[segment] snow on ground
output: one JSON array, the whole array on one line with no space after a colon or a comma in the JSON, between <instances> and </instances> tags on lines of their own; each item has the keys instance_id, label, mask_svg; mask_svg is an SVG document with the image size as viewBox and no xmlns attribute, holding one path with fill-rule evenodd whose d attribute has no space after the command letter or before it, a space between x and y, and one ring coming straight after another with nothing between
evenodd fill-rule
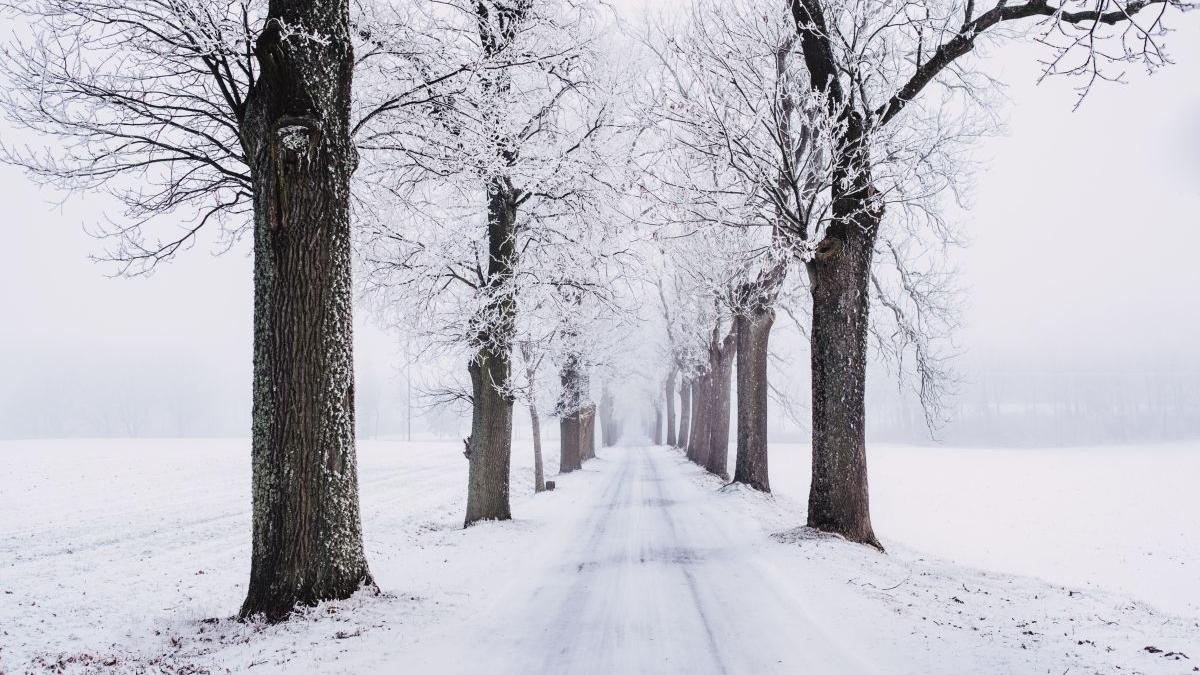
<instances>
[{"instance_id":1,"label":"snow on ground","mask_svg":"<svg viewBox=\"0 0 1200 675\"><path fill-rule=\"evenodd\" d=\"M876 526L890 550L887 555L801 530L807 475L802 448L781 445L772 453L774 497L726 487L665 448L609 449L550 493L532 497L526 447L514 466L514 522L461 529L465 473L459 443L361 442L362 501L368 559L384 593L324 604L281 626L231 622L242 597L249 564L249 454L244 441L3 441L6 471L0 478L0 672L91 672L736 673L1193 673L1200 664L1197 482L1200 447L1120 448L1034 452L872 447L871 475Z\"/></svg>"}]
</instances>

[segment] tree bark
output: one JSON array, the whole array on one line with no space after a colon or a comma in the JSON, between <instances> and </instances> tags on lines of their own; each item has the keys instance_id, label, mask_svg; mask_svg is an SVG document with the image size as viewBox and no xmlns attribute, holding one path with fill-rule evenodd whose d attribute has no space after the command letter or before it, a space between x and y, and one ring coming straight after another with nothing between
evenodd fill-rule
<instances>
[{"instance_id":1,"label":"tree bark","mask_svg":"<svg viewBox=\"0 0 1200 675\"><path fill-rule=\"evenodd\" d=\"M528 385L528 408L530 416L534 451L534 473L535 493L539 493L545 490L544 472L541 437L540 416L537 406L535 384L539 360L535 362L529 341L521 342L521 353L525 366L525 372Z\"/></svg>"},{"instance_id":2,"label":"tree bark","mask_svg":"<svg viewBox=\"0 0 1200 675\"><path fill-rule=\"evenodd\" d=\"M691 388L692 399L691 404L692 417L687 456L694 463L704 466L707 460L710 438L709 425L711 421L710 401L711 379L711 373L707 373L694 379Z\"/></svg>"},{"instance_id":3,"label":"tree bark","mask_svg":"<svg viewBox=\"0 0 1200 675\"><path fill-rule=\"evenodd\" d=\"M585 461L596 457L595 450L595 431L596 409L595 405L589 404L579 413L580 417L580 446L581 460Z\"/></svg>"},{"instance_id":4,"label":"tree bark","mask_svg":"<svg viewBox=\"0 0 1200 675\"><path fill-rule=\"evenodd\" d=\"M535 493L539 493L545 490L544 473L541 438L540 419L536 404L531 400L528 407L530 412L534 451L534 473Z\"/></svg>"},{"instance_id":5,"label":"tree bark","mask_svg":"<svg viewBox=\"0 0 1200 675\"><path fill-rule=\"evenodd\" d=\"M678 369L673 366L670 370L665 383L666 415L665 423L666 425L666 445L673 447L677 446L675 401L676 389L676 382L678 374Z\"/></svg>"},{"instance_id":6,"label":"tree bark","mask_svg":"<svg viewBox=\"0 0 1200 675\"><path fill-rule=\"evenodd\" d=\"M515 329L515 303L511 289L516 257L517 192L506 177L496 177L488 182L488 236L489 258L485 291L489 297L483 312L488 319L479 338L480 350L468 366L473 388L472 434L467 439L467 456L469 461L467 510L464 525L469 526L481 520L507 520L512 518L509 499L513 408L511 381L512 340Z\"/></svg>"},{"instance_id":7,"label":"tree bark","mask_svg":"<svg viewBox=\"0 0 1200 675\"><path fill-rule=\"evenodd\" d=\"M663 412L661 402L656 401L654 413L653 441L655 446L659 446L663 444Z\"/></svg>"},{"instance_id":8,"label":"tree bark","mask_svg":"<svg viewBox=\"0 0 1200 675\"><path fill-rule=\"evenodd\" d=\"M712 369L709 400L709 407L711 419L709 423L709 441L704 465L709 472L728 479L728 456L731 413L731 380L737 345L737 335L732 331L720 343L716 343L717 332L714 330L714 341L710 349L710 357Z\"/></svg>"},{"instance_id":9,"label":"tree bark","mask_svg":"<svg viewBox=\"0 0 1200 675\"><path fill-rule=\"evenodd\" d=\"M768 465L768 374L769 338L775 315L772 307L759 305L737 314L735 318L737 339L737 442L734 481L761 491L770 492Z\"/></svg>"},{"instance_id":10,"label":"tree bark","mask_svg":"<svg viewBox=\"0 0 1200 675\"><path fill-rule=\"evenodd\" d=\"M599 409L602 443L604 447L612 447L617 443L619 432L614 414L614 400L606 383L602 389L602 393L600 401Z\"/></svg>"},{"instance_id":11,"label":"tree bark","mask_svg":"<svg viewBox=\"0 0 1200 675\"><path fill-rule=\"evenodd\" d=\"M689 444L689 435L691 424L691 407L693 379L685 377L680 383L679 395L680 397L680 417L679 428L676 448L687 448Z\"/></svg>"},{"instance_id":12,"label":"tree bark","mask_svg":"<svg viewBox=\"0 0 1200 675\"><path fill-rule=\"evenodd\" d=\"M564 362L560 377L562 388L559 401L558 413L560 420L560 473L568 473L581 468L582 463L591 448L586 446L586 433L593 423L589 419L588 406L584 404L584 383L579 354L569 354Z\"/></svg>"},{"instance_id":13,"label":"tree bark","mask_svg":"<svg viewBox=\"0 0 1200 675\"><path fill-rule=\"evenodd\" d=\"M254 357L252 451L252 551L250 581L239 617L261 616L272 622L285 619L297 606L348 597L364 585L373 585L362 544L355 446L349 184L358 160L349 129L353 60L346 0L271 0L266 24L254 47L262 71L248 99L244 130L250 152L254 199ZM303 26L322 35L322 40L283 39L282 26Z\"/></svg>"},{"instance_id":14,"label":"tree bark","mask_svg":"<svg viewBox=\"0 0 1200 675\"><path fill-rule=\"evenodd\" d=\"M812 300L812 326L811 341L813 462L808 515L808 526L841 535L850 540L881 548L873 530L870 517L865 442L865 390L869 301L869 282L875 236L883 213L875 202L862 120L857 114L847 113L840 164L834 187L833 221L808 267Z\"/></svg>"}]
</instances>

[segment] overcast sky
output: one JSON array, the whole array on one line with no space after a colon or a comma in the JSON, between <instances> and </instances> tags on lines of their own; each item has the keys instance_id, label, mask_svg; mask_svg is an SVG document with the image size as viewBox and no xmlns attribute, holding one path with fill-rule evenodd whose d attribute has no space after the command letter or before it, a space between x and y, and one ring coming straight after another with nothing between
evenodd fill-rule
<instances>
[{"instance_id":1,"label":"overcast sky","mask_svg":"<svg viewBox=\"0 0 1200 675\"><path fill-rule=\"evenodd\" d=\"M1101 370L1149 367L1197 370L1200 339L1200 227L1200 15L1175 22L1185 26L1169 42L1177 64L1149 78L1135 71L1127 84L1098 87L1080 110L1073 112L1074 95L1067 81L1036 85L1036 53L1028 49L1000 50L990 56L988 68L1010 84L1006 133L978 144L984 162L970 211L958 215L973 242L960 261L968 296L967 326L960 337L967 377L973 368L1067 368ZM59 206L59 196L35 187L16 170L0 167L0 182L6 223L0 263L0 406L39 409L67 397L80 406L122 395L163 397L200 381L204 394L241 409L248 405L250 363L251 269L247 241L219 258L203 242L148 278L108 279L111 269L87 260L99 248L81 227L97 219L107 203L95 197L76 197ZM360 316L358 335L360 389L398 387L391 341ZM0 414L0 438L12 433Z\"/></svg>"}]
</instances>

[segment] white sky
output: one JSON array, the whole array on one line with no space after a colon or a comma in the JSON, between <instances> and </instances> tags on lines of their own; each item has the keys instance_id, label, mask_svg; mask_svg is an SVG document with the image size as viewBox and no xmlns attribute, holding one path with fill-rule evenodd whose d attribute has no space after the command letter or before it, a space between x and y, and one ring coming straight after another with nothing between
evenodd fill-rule
<instances>
[{"instance_id":1,"label":"white sky","mask_svg":"<svg viewBox=\"0 0 1200 675\"><path fill-rule=\"evenodd\" d=\"M971 211L961 215L973 244L960 258L970 306L960 344L969 354L961 363L969 378L972 368L1062 367L1103 370L1143 367L1197 369L1200 340L1200 264L1200 15L1175 21L1184 27L1169 41L1177 64L1151 78L1132 72L1129 85L1100 86L1079 111L1072 113L1073 93L1065 80L1034 86L1038 70L1029 48L996 50L987 66L1011 85L1007 135L981 141L978 153L989 162L980 174ZM106 268L86 259L99 248L80 226L95 220L104 200L78 197L58 207L56 195L39 190L14 169L0 168L6 235L0 261L0 406L37 400L51 406L58 396L111 397L127 390L165 396L183 383L205 381L206 392L241 410L249 405L251 270L247 242L214 259L201 244L148 278L111 279ZM360 386L396 387L396 365L388 338L365 321L361 311L358 349ZM7 435L0 414L0 438Z\"/></svg>"}]
</instances>

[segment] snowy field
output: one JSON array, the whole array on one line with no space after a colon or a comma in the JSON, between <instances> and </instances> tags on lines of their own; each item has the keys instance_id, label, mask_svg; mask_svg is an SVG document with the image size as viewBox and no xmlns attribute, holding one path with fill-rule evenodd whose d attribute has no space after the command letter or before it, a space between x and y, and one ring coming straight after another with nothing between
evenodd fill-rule
<instances>
[{"instance_id":1,"label":"snowy field","mask_svg":"<svg viewBox=\"0 0 1200 675\"><path fill-rule=\"evenodd\" d=\"M243 440L2 441L6 470L0 478L0 672L687 673L1194 673L1200 662L1200 445L1031 451L964 450L871 446L872 511L888 555L800 530L808 470L805 447L777 446L771 457L776 498L726 488L666 448L609 449L550 493L533 498L527 448L519 447L513 485L515 521L460 530L465 472L460 443L361 442L362 503L368 560L383 592L325 604L279 627L231 622L242 598L249 565L248 452Z\"/></svg>"}]
</instances>

